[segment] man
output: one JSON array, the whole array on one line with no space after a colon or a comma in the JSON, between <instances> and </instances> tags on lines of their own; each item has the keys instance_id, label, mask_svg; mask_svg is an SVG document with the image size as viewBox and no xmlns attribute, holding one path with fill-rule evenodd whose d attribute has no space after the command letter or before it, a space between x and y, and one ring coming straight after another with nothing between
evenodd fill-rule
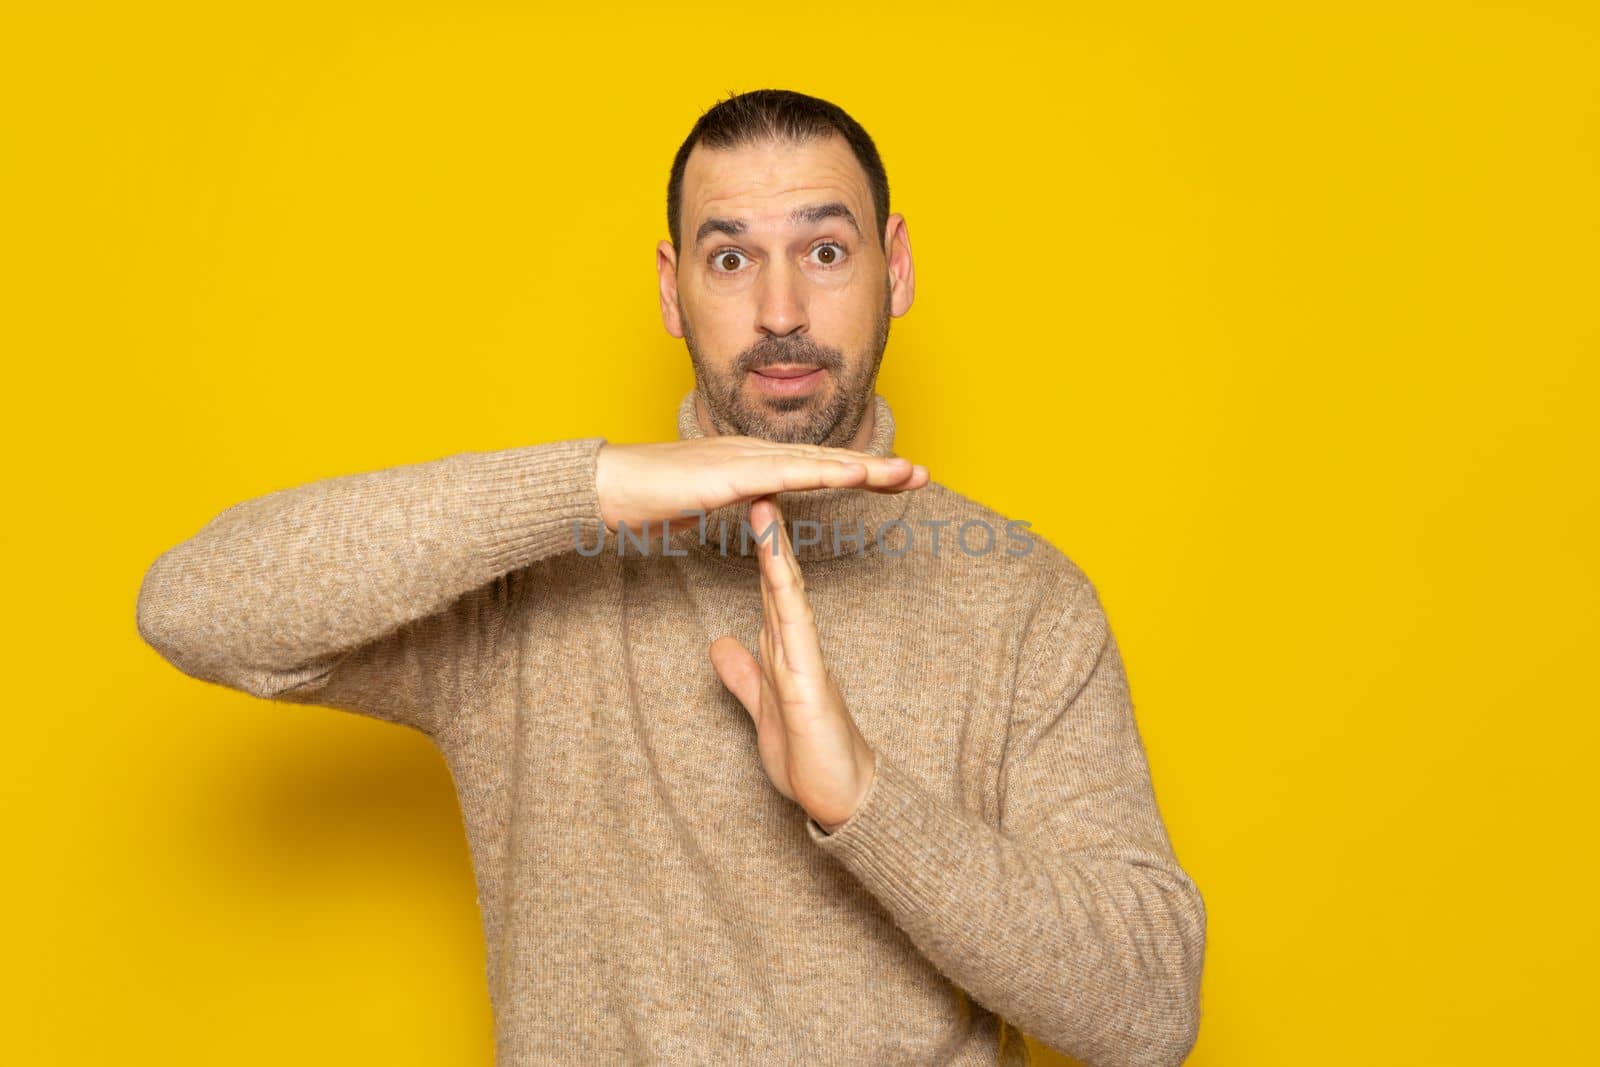
<instances>
[{"instance_id":1,"label":"man","mask_svg":"<svg viewBox=\"0 0 1600 1067\"><path fill-rule=\"evenodd\" d=\"M138 598L139 632L182 672L268 698L340 708L414 727L438 744L458 787L484 920L498 1063L1024 1064L1019 1029L1090 1064L1178 1064L1196 1040L1205 931L1203 899L1176 859L1158 810L1119 652L1092 582L1054 546L892 455L894 417L874 386L891 319L911 307L914 271L904 217L889 213L887 178L871 138L837 106L798 93L764 90L729 98L701 117L675 158L658 264L663 322L691 353L697 386L680 404L678 442L622 445L596 437L454 456L290 488L233 506L152 564Z\"/></svg>"}]
</instances>

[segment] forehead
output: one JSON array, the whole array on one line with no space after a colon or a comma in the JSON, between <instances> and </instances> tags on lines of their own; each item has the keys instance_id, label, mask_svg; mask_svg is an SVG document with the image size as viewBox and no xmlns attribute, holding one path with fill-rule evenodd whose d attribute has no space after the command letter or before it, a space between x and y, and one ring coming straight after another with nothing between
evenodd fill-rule
<instances>
[{"instance_id":1,"label":"forehead","mask_svg":"<svg viewBox=\"0 0 1600 1067\"><path fill-rule=\"evenodd\" d=\"M731 149L708 149L697 143L686 162L682 187L684 235L689 241L701 221L712 216L747 219L754 226L781 226L790 206L814 201L841 200L852 210L863 229L869 231L874 217L868 206L871 200L865 173L843 137L835 134L801 143L764 141Z\"/></svg>"}]
</instances>

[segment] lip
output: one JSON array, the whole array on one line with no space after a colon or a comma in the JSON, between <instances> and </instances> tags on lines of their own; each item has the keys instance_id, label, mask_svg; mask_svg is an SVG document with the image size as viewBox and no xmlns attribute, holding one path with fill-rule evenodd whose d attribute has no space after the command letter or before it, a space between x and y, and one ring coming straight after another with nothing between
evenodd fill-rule
<instances>
[{"instance_id":1,"label":"lip","mask_svg":"<svg viewBox=\"0 0 1600 1067\"><path fill-rule=\"evenodd\" d=\"M821 382L824 372L823 367L817 366L791 364L765 367L750 372L758 389L770 395L794 395L807 392Z\"/></svg>"}]
</instances>

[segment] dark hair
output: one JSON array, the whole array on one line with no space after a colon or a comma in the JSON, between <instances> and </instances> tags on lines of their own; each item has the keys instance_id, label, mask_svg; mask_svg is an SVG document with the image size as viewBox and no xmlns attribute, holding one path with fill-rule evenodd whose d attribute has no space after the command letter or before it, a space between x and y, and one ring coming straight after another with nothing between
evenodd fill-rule
<instances>
[{"instance_id":1,"label":"dark hair","mask_svg":"<svg viewBox=\"0 0 1600 1067\"><path fill-rule=\"evenodd\" d=\"M683 176L688 158L696 144L703 144L709 149L731 149L768 140L801 142L837 133L843 136L867 176L875 208L878 239L882 247L889 211L889 188L885 169L872 139L863 128L842 109L828 101L789 90L761 89L733 95L703 113L675 155L667 190L667 208L669 232L674 249L681 251L681 203Z\"/></svg>"}]
</instances>

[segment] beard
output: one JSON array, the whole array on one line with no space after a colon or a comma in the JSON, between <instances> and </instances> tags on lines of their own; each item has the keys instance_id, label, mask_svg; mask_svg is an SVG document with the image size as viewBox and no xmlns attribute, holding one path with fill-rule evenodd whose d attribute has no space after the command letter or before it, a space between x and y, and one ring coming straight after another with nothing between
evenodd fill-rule
<instances>
[{"instance_id":1,"label":"beard","mask_svg":"<svg viewBox=\"0 0 1600 1067\"><path fill-rule=\"evenodd\" d=\"M686 344L689 350L697 385L719 434L744 435L781 443L801 443L840 447L853 438L872 399L877 375L888 340L891 316L891 291L886 281L884 299L876 315L873 337L866 351L849 360L841 350L820 344L803 333L780 337L768 335L738 355L727 373L717 373L702 357L686 315L680 314ZM751 396L744 387L752 370L784 363L812 365L826 370L828 382L809 394L783 397Z\"/></svg>"}]
</instances>

